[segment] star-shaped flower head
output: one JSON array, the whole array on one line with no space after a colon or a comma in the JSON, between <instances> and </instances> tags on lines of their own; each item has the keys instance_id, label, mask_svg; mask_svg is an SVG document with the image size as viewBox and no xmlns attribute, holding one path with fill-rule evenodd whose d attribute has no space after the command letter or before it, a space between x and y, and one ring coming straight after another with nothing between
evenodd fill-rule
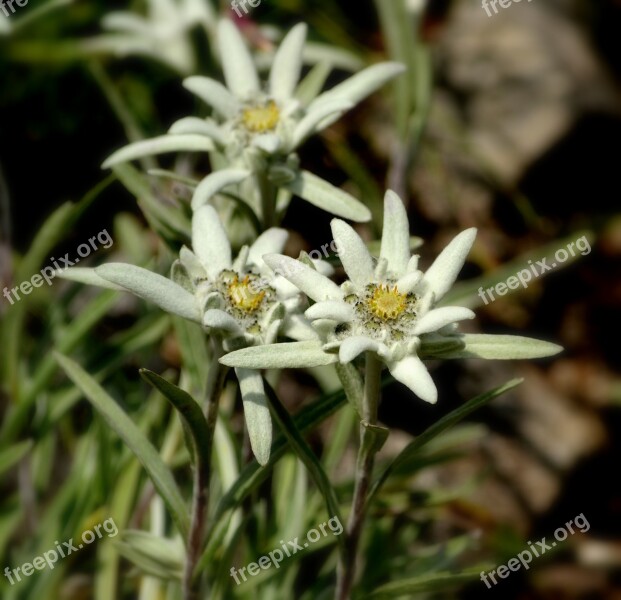
<instances>
[{"instance_id":1,"label":"star-shaped flower head","mask_svg":"<svg viewBox=\"0 0 621 600\"><path fill-rule=\"evenodd\" d=\"M390 190L385 197L384 224L379 258L374 260L360 236L348 225L339 219L332 220L332 232L348 279L340 286L322 274L298 261L278 254L264 256L264 260L277 273L281 273L315 302L305 313L317 333L316 340L263 346L260 351L250 348L232 352L221 359L222 364L256 368L288 368L350 362L363 352L375 353L387 366L394 377L408 387L423 400L432 403L437 402L437 388L420 358L480 358L495 359L538 358L554 355L563 349L557 345L535 339L504 335L462 334L457 331L457 322L474 317L473 311L462 306L438 306L457 278L475 239L476 229L469 229L456 236L424 273L418 267L418 256L410 256L408 219L403 202Z\"/></svg>"},{"instance_id":2,"label":"star-shaped flower head","mask_svg":"<svg viewBox=\"0 0 621 600\"><path fill-rule=\"evenodd\" d=\"M81 45L82 49L90 53L108 52L118 56L138 55L145 56L159 61L183 75L187 75L195 71L196 59L192 47L190 33L195 26L202 25L209 34L215 33L217 19L210 0L147 0L147 17L128 11L114 11L105 15L102 21L103 28L109 32L86 40Z\"/></svg>"},{"instance_id":3,"label":"star-shaped flower head","mask_svg":"<svg viewBox=\"0 0 621 600\"><path fill-rule=\"evenodd\" d=\"M226 86L210 77L194 76L184 80L184 86L211 107L213 114L210 118L185 117L173 124L166 136L134 143L116 152L104 162L104 167L150 155L174 151L217 151L226 165L202 180L195 191L191 206L196 209L208 202L218 192L240 184L257 174L264 175L273 184L339 216L357 221L370 220L370 211L354 198L308 172L299 169L296 149L309 137L333 123L344 113L404 70L400 63L385 62L368 67L330 90L319 95L301 91L305 86L300 82L307 31L306 24L298 24L286 35L274 56L267 82L262 84L253 59L237 27L229 20L221 20L218 29L218 42ZM253 180L249 189L257 193ZM254 205L260 202L250 199L249 204Z\"/></svg>"},{"instance_id":4,"label":"star-shaped flower head","mask_svg":"<svg viewBox=\"0 0 621 600\"><path fill-rule=\"evenodd\" d=\"M338 351L340 363L350 362L365 351L375 352L386 364L394 377L406 385L423 400L434 404L437 399L437 390L426 368L417 354L421 336L446 329L461 320L475 318L473 311L462 307L435 307L454 282L464 263L476 236L476 229L470 229L459 234L438 257L425 274L418 269L418 256L410 256L410 239L408 219L403 203L393 192L388 192L385 199L384 226L379 260L374 260L363 241L350 225L338 219L331 221L332 232L339 249L339 255L348 278L341 286L308 267L293 269L290 258L280 255L268 255L263 258L275 271L286 269L289 280L316 302L304 313L314 324L325 343L324 351Z\"/></svg>"},{"instance_id":5,"label":"star-shaped flower head","mask_svg":"<svg viewBox=\"0 0 621 600\"><path fill-rule=\"evenodd\" d=\"M69 269L58 274L62 277L76 281L129 291L140 297L153 302L164 310L203 325L206 331L219 334L222 338L225 351L238 348L268 344L275 341L280 328L292 317L298 316L301 298L299 290L269 268L262 259L263 254L282 251L288 236L285 230L277 228L268 229L249 247L244 247L234 261L230 244L216 210L209 204L196 211L193 218L192 241L193 250L182 248L179 259L173 267L172 280L133 265L113 263L92 269ZM272 436L272 424L260 372L243 368L235 368L239 380L247 425L252 449L260 464L266 464L269 459Z\"/></svg>"}]
</instances>

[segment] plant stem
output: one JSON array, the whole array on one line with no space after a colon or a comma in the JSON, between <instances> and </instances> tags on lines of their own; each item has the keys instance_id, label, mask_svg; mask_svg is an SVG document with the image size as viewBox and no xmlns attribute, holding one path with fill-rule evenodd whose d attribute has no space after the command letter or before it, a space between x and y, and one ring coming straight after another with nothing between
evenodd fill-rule
<instances>
[{"instance_id":1,"label":"plant stem","mask_svg":"<svg viewBox=\"0 0 621 600\"><path fill-rule=\"evenodd\" d=\"M362 409L362 421L360 429L360 443L356 467L354 496L346 532L346 551L339 562L335 600L349 600L356 573L358 551L362 528L366 514L366 499L370 486L375 456L378 449L372 438L374 434L368 429L368 425L376 425L377 421L381 382L382 363L374 353L366 352L366 360L364 390Z\"/></svg>"},{"instance_id":2,"label":"plant stem","mask_svg":"<svg viewBox=\"0 0 621 600\"><path fill-rule=\"evenodd\" d=\"M187 559L185 567L183 582L183 600L199 600L200 579L195 572L197 564L203 549L209 501L209 492L211 472L211 459L220 398L227 374L228 368L218 362L223 353L221 341L214 341L213 348L212 362L207 383L205 413L208 431L208 438L206 442L207 455L203 463L203 468L199 468L199 464L197 460L194 475L193 498L192 507L191 524L187 547Z\"/></svg>"},{"instance_id":3,"label":"plant stem","mask_svg":"<svg viewBox=\"0 0 621 600\"><path fill-rule=\"evenodd\" d=\"M261 205L263 225L263 230L266 230L275 225L276 225L276 188L269 180L266 172L259 172L256 177L261 199Z\"/></svg>"}]
</instances>

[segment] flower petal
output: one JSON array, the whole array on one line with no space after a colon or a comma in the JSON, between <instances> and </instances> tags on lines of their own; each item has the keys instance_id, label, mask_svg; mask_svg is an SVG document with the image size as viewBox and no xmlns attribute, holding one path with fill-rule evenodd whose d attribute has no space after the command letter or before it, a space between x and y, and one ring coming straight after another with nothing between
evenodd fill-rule
<instances>
[{"instance_id":1,"label":"flower petal","mask_svg":"<svg viewBox=\"0 0 621 600\"><path fill-rule=\"evenodd\" d=\"M336 355L324 353L321 342L316 340L308 341L275 344L250 347L228 353L221 358L219 362L227 366L257 369L300 368L307 368L332 364L337 361Z\"/></svg>"},{"instance_id":2,"label":"flower petal","mask_svg":"<svg viewBox=\"0 0 621 600\"><path fill-rule=\"evenodd\" d=\"M435 294L435 302L438 302L448 291L455 281L464 264L476 237L477 232L476 228L471 228L458 234L440 254L426 272L424 276L424 281L428 284L430 291Z\"/></svg>"},{"instance_id":3,"label":"flower petal","mask_svg":"<svg viewBox=\"0 0 621 600\"><path fill-rule=\"evenodd\" d=\"M223 84L216 80L202 76L193 76L186 78L183 82L183 86L210 106L221 115L226 118L232 118L236 116L241 109L241 105L239 101Z\"/></svg>"},{"instance_id":4,"label":"flower petal","mask_svg":"<svg viewBox=\"0 0 621 600\"><path fill-rule=\"evenodd\" d=\"M280 101L285 101L292 97L300 78L302 63L302 52L306 41L307 31L307 27L304 23L300 23L291 29L281 43L274 57L270 72L269 83L269 87L270 95Z\"/></svg>"},{"instance_id":5,"label":"flower petal","mask_svg":"<svg viewBox=\"0 0 621 600\"><path fill-rule=\"evenodd\" d=\"M341 300L343 296L342 290L336 284L326 277L301 262L280 254L266 254L263 258L265 262L275 273L284 277L295 285L309 297L318 302L328 300Z\"/></svg>"},{"instance_id":6,"label":"flower petal","mask_svg":"<svg viewBox=\"0 0 621 600\"><path fill-rule=\"evenodd\" d=\"M227 143L223 132L217 124L211 121L195 117L185 117L175 122L169 129L169 134L190 134L203 135L211 139L218 144L223 146Z\"/></svg>"},{"instance_id":7,"label":"flower petal","mask_svg":"<svg viewBox=\"0 0 621 600\"><path fill-rule=\"evenodd\" d=\"M435 404L438 396L437 389L427 369L421 360L416 356L410 355L394 363L388 365L390 371L394 378L405 385L420 398L428 403Z\"/></svg>"},{"instance_id":8,"label":"flower petal","mask_svg":"<svg viewBox=\"0 0 621 600\"><path fill-rule=\"evenodd\" d=\"M192 222L192 236L193 250L212 280L223 270L231 268L232 262L231 247L226 232L214 207L210 205L205 205L198 209L194 214Z\"/></svg>"},{"instance_id":9,"label":"flower petal","mask_svg":"<svg viewBox=\"0 0 621 600\"><path fill-rule=\"evenodd\" d=\"M407 294L413 291L423 278L423 272L418 271L408 273L400 278L397 282L397 286L398 290L402 293Z\"/></svg>"},{"instance_id":10,"label":"flower petal","mask_svg":"<svg viewBox=\"0 0 621 600\"><path fill-rule=\"evenodd\" d=\"M340 117L345 112L353 107L351 103L345 100L339 99L328 101L326 103L311 110L302 118L296 126L293 133L293 140L291 145L291 149L295 149L311 135L322 129L323 122L329 117L333 115Z\"/></svg>"},{"instance_id":11,"label":"flower petal","mask_svg":"<svg viewBox=\"0 0 621 600\"><path fill-rule=\"evenodd\" d=\"M307 171L301 171L294 180L282 186L314 205L335 215L357 222L365 222L371 220L371 213L367 207L349 194L317 176Z\"/></svg>"},{"instance_id":12,"label":"flower petal","mask_svg":"<svg viewBox=\"0 0 621 600\"><path fill-rule=\"evenodd\" d=\"M203 135L191 134L184 134L174 135L169 134L137 142L127 145L116 151L106 159L102 165L102 168L106 169L118 164L149 156L172 152L210 152L215 149L212 140Z\"/></svg>"},{"instance_id":13,"label":"flower petal","mask_svg":"<svg viewBox=\"0 0 621 600\"><path fill-rule=\"evenodd\" d=\"M288 233L285 229L273 227L262 233L254 242L250 248L249 253L249 262L259 267L263 266L263 254L282 253L288 238Z\"/></svg>"},{"instance_id":14,"label":"flower petal","mask_svg":"<svg viewBox=\"0 0 621 600\"><path fill-rule=\"evenodd\" d=\"M256 147L262 150L268 154L275 154L281 147L281 138L277 135L272 133L270 134L262 134L254 137L251 143L251 145Z\"/></svg>"},{"instance_id":15,"label":"flower petal","mask_svg":"<svg viewBox=\"0 0 621 600\"><path fill-rule=\"evenodd\" d=\"M344 222L338 219L331 220L331 227L334 239L339 250L339 257L350 280L357 286L362 287L373 281L374 277L374 271L373 260L364 242L351 226Z\"/></svg>"},{"instance_id":16,"label":"flower petal","mask_svg":"<svg viewBox=\"0 0 621 600\"><path fill-rule=\"evenodd\" d=\"M243 335L243 331L236 320L230 314L218 309L212 309L205 312L203 318L203 326L211 328L221 330L234 335Z\"/></svg>"},{"instance_id":17,"label":"flower petal","mask_svg":"<svg viewBox=\"0 0 621 600\"><path fill-rule=\"evenodd\" d=\"M409 224L406 210L404 204L397 194L390 190L386 192L384 203L384 220L381 247L380 258L386 258L388 265L388 270L398 276L402 275L406 271L410 257L410 245Z\"/></svg>"},{"instance_id":18,"label":"flower petal","mask_svg":"<svg viewBox=\"0 0 621 600\"><path fill-rule=\"evenodd\" d=\"M283 324L282 331L283 335L297 341L306 341L317 340L317 334L308 321L305 319L303 315L295 314L291 315L287 315Z\"/></svg>"},{"instance_id":19,"label":"flower petal","mask_svg":"<svg viewBox=\"0 0 621 600\"><path fill-rule=\"evenodd\" d=\"M192 199L192 207L195 211L208 202L213 196L229 186L238 184L250 176L251 172L244 169L224 169L212 173L203 179L196 189Z\"/></svg>"},{"instance_id":20,"label":"flower petal","mask_svg":"<svg viewBox=\"0 0 621 600\"><path fill-rule=\"evenodd\" d=\"M178 315L184 318L200 323L201 319L199 307L194 296L172 281L160 275L133 265L117 263L109 263L96 268L95 273L104 279L122 287L138 296L155 304L167 312Z\"/></svg>"},{"instance_id":21,"label":"flower petal","mask_svg":"<svg viewBox=\"0 0 621 600\"><path fill-rule=\"evenodd\" d=\"M331 301L319 302L310 307L305 313L306 318L311 320L320 319L328 319L340 322L349 322L353 320L354 316L354 311L351 305L341 301Z\"/></svg>"},{"instance_id":22,"label":"flower petal","mask_svg":"<svg viewBox=\"0 0 621 600\"><path fill-rule=\"evenodd\" d=\"M384 62L366 68L330 90L320 95L311 105L312 109L328 100L343 99L350 102L355 105L398 75L405 71L405 66L399 63L391 62Z\"/></svg>"},{"instance_id":23,"label":"flower petal","mask_svg":"<svg viewBox=\"0 0 621 600\"><path fill-rule=\"evenodd\" d=\"M260 84L256 68L252 57L237 26L231 21L223 18L218 25L218 42L224 75L227 86L237 97L243 100L248 99L260 91Z\"/></svg>"},{"instance_id":24,"label":"flower petal","mask_svg":"<svg viewBox=\"0 0 621 600\"><path fill-rule=\"evenodd\" d=\"M265 466L269 461L273 432L271 417L261 375L259 372L241 368L235 370L240 386L246 424L253 453L260 465Z\"/></svg>"},{"instance_id":25,"label":"flower petal","mask_svg":"<svg viewBox=\"0 0 621 600\"><path fill-rule=\"evenodd\" d=\"M339 348L339 361L342 363L348 363L355 359L357 356L366 351L379 352L384 345L379 342L368 337L362 336L355 336L345 339Z\"/></svg>"},{"instance_id":26,"label":"flower petal","mask_svg":"<svg viewBox=\"0 0 621 600\"><path fill-rule=\"evenodd\" d=\"M56 270L54 275L63 279L88 285L93 285L104 288L120 291L127 291L124 287L111 282L97 274L94 268L87 268L73 267L71 268Z\"/></svg>"},{"instance_id":27,"label":"flower petal","mask_svg":"<svg viewBox=\"0 0 621 600\"><path fill-rule=\"evenodd\" d=\"M436 331L449 324L459 321L474 318L475 314L472 310L462 307L444 307L432 310L423 316L416 324L414 331L415 336Z\"/></svg>"}]
</instances>

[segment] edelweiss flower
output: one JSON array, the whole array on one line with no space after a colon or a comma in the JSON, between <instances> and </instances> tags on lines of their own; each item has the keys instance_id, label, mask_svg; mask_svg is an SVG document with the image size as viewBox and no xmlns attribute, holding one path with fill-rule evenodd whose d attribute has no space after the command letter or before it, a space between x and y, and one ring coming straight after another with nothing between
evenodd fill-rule
<instances>
[{"instance_id":1,"label":"edelweiss flower","mask_svg":"<svg viewBox=\"0 0 621 600\"><path fill-rule=\"evenodd\" d=\"M274 57L266 87L262 86L253 60L237 27L230 20L222 20L218 29L219 48L227 87L212 78L200 76L188 77L183 85L211 107L214 113L212 118L185 117L172 125L168 135L132 144L116 152L104 163L104 167L149 155L174 151L218 151L225 160L227 168L216 171L202 181L196 190L192 203L194 210L208 202L212 196L229 186L239 184L253 175L266 173L270 182L300 196L310 202L335 214L357 221L369 220L370 214L367 208L355 199L308 172L299 170L295 150L309 137L336 121L342 114L404 70L403 65L388 62L369 67L332 89L316 97L311 94L309 103L301 101L300 80L303 52L308 28L303 24L296 25L284 39ZM258 200L253 208L259 214ZM256 184L250 188L256 192Z\"/></svg>"},{"instance_id":2,"label":"edelweiss flower","mask_svg":"<svg viewBox=\"0 0 621 600\"><path fill-rule=\"evenodd\" d=\"M237 258L233 261L230 244L223 226L214 208L208 204L194 213L192 236L193 251L182 247L179 259L173 267L173 280L132 265L114 263L91 269L72 268L58 274L68 279L132 292L138 296L151 301L166 311L202 324L207 331L214 330L222 336L225 351L253 345L267 344L274 341L283 322L290 316L294 316L300 305L300 291L282 277L274 274L261 258L263 254L283 250L288 234L284 229L272 228L263 233L251 246L242 248ZM272 424L260 372L243 368L235 368L240 385L251 445L259 464L266 464L269 459L272 436ZM294 320L291 330L296 328Z\"/></svg>"},{"instance_id":3,"label":"edelweiss flower","mask_svg":"<svg viewBox=\"0 0 621 600\"><path fill-rule=\"evenodd\" d=\"M475 316L471 310L463 307L437 306L456 280L475 239L476 229L468 229L454 238L425 273L418 269L418 256L410 256L408 219L403 202L390 190L385 197L384 223L379 260L372 259L364 242L349 225L338 219L332 220L332 230L348 280L340 286L316 271L288 257L276 254L264 256L264 260L276 272L280 272L316 303L305 312L320 337L323 359L318 347L311 342L263 347L261 355L248 349L232 353L221 359L222 364L261 367L287 367L300 365L326 364L325 355L336 352L341 363L350 362L363 352L374 352L387 365L392 375L425 401L433 403L437 402L437 389L420 357L422 347L435 348L437 355L448 357L468 356L490 358L512 358L548 356L561 350L557 345L511 336L458 335L455 323Z\"/></svg>"},{"instance_id":4,"label":"edelweiss flower","mask_svg":"<svg viewBox=\"0 0 621 600\"><path fill-rule=\"evenodd\" d=\"M209 0L148 0L146 17L127 11L114 11L104 16L102 23L103 28L110 32L87 40L81 45L85 51L94 53L109 52L117 56L140 55L155 59L184 75L194 72L196 62L190 39L190 32L196 25L201 25L210 33L214 31L217 19L213 8Z\"/></svg>"}]
</instances>

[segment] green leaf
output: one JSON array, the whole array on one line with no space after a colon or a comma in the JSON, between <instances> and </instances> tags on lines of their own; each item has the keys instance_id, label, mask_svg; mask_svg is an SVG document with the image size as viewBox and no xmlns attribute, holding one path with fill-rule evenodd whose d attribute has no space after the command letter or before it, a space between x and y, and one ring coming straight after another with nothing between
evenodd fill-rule
<instances>
[{"instance_id":1,"label":"green leaf","mask_svg":"<svg viewBox=\"0 0 621 600\"><path fill-rule=\"evenodd\" d=\"M444 572L432 573L388 583L377 588L364 598L381 599L379 598L393 599L401 597L412 597L411 594L417 593L443 591L457 588L480 577L481 567L463 571L458 573Z\"/></svg>"},{"instance_id":2,"label":"green leaf","mask_svg":"<svg viewBox=\"0 0 621 600\"><path fill-rule=\"evenodd\" d=\"M562 347L553 343L521 336L484 334L461 334L456 336L447 336L443 339L438 339L438 346L434 347L434 338L423 342L421 350L426 358L443 358L447 359L462 358L477 358L503 360L520 359L531 359L549 357L564 351Z\"/></svg>"},{"instance_id":3,"label":"green leaf","mask_svg":"<svg viewBox=\"0 0 621 600\"><path fill-rule=\"evenodd\" d=\"M362 418L362 401L364 393L364 384L360 373L355 365L351 363L344 363L336 362L335 368L346 395L347 399L354 409L360 418Z\"/></svg>"},{"instance_id":4,"label":"green leaf","mask_svg":"<svg viewBox=\"0 0 621 600\"><path fill-rule=\"evenodd\" d=\"M124 411L106 391L87 373L75 362L62 354L54 353L58 362L68 376L82 391L86 397L102 416L107 423L121 438L141 462L169 510L179 530L185 539L188 535L189 527L188 509L179 490L172 474L154 447Z\"/></svg>"},{"instance_id":5,"label":"green leaf","mask_svg":"<svg viewBox=\"0 0 621 600\"><path fill-rule=\"evenodd\" d=\"M32 440L26 440L16 444L0 453L0 476L9 470L19 462L31 449L34 443Z\"/></svg>"},{"instance_id":6,"label":"green leaf","mask_svg":"<svg viewBox=\"0 0 621 600\"><path fill-rule=\"evenodd\" d=\"M204 473L208 473L210 466L210 448L208 442L211 438L206 419L199 405L191 395L148 369L140 369L140 375L164 396L178 412L193 441L197 468Z\"/></svg>"},{"instance_id":7,"label":"green leaf","mask_svg":"<svg viewBox=\"0 0 621 600\"><path fill-rule=\"evenodd\" d=\"M254 369L289 368L305 368L328 365L337 362L337 355L324 352L320 344L315 341L300 342L282 343L250 347L228 353L220 359L221 363L227 366Z\"/></svg>"},{"instance_id":8,"label":"green leaf","mask_svg":"<svg viewBox=\"0 0 621 600\"><path fill-rule=\"evenodd\" d=\"M368 208L349 194L308 171L302 171L293 182L284 185L285 188L312 204L328 212L343 218L358 222L368 222L371 218L371 213Z\"/></svg>"},{"instance_id":9,"label":"green leaf","mask_svg":"<svg viewBox=\"0 0 621 600\"><path fill-rule=\"evenodd\" d=\"M584 238L588 243L590 249L595 237L591 231L581 231L571 236L526 253L507 263L490 273L485 274L477 278L455 284L441 301L439 305L459 305L474 308L483 305L485 296L481 297L478 293L479 288L486 290L501 282L505 282L524 270L532 277L529 262L546 260L548 265L557 264L556 268L542 273L541 278L552 274L561 268L567 267L584 256L580 252L576 252L575 256L570 255L566 261L558 264L555 254L558 250L567 248L578 240ZM514 289L507 286L506 295L521 291L536 282L538 278L533 276L531 280L527 281L525 286L519 286Z\"/></svg>"},{"instance_id":10,"label":"green leaf","mask_svg":"<svg viewBox=\"0 0 621 600\"><path fill-rule=\"evenodd\" d=\"M392 473L404 463L411 460L418 451L440 434L455 425L475 411L487 404L495 398L519 385L524 379L514 379L501 386L474 398L442 418L427 429L406 446L400 453L385 469L375 482L368 497L367 502L374 496Z\"/></svg>"},{"instance_id":11,"label":"green leaf","mask_svg":"<svg viewBox=\"0 0 621 600\"><path fill-rule=\"evenodd\" d=\"M199 562L198 569L205 568L214 551L210 544L216 534L227 526L227 513L237 507L256 489L268 478L272 468L288 450L288 443L284 434L279 434L273 444L269 462L265 467L261 467L255 460L245 466L236 482L219 501L213 521L208 530L208 544ZM296 427L302 435L312 430L346 404L344 391L340 390L323 397L301 410L293 419Z\"/></svg>"},{"instance_id":12,"label":"green leaf","mask_svg":"<svg viewBox=\"0 0 621 600\"><path fill-rule=\"evenodd\" d=\"M275 418L277 422L292 448L308 470L311 477L323 495L327 510L330 517L336 517L343 523L336 493L326 473L317 457L304 439L294 420L279 399L274 391L268 383L264 382L266 393ZM339 542L344 544L344 539L339 538Z\"/></svg>"}]
</instances>

